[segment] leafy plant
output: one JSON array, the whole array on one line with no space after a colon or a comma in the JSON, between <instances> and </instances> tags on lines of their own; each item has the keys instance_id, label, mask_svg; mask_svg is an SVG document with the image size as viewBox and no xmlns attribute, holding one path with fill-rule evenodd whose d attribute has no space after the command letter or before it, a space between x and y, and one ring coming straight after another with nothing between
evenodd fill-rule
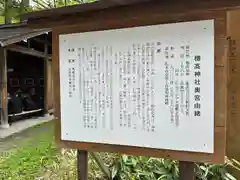
<instances>
[{"instance_id":1,"label":"leafy plant","mask_svg":"<svg viewBox=\"0 0 240 180\"><path fill-rule=\"evenodd\" d=\"M13 149L2 153L0 153L0 179L25 180L36 179L47 180L51 179L56 180L60 180L77 179L76 156L76 150L68 149L61 149L61 151L56 147L53 134L54 134L54 123L51 122L32 129L26 132L21 135L21 141L17 138L14 144L18 146ZM98 154L104 162L105 166L111 170L112 177L116 180L178 180L179 176L178 161L176 161L165 159L140 156L133 156L105 153L98 153ZM196 164L196 180L236 180L228 170L233 169L240 172L240 162L233 159L226 158L226 162L224 165ZM107 180L106 175L101 170L92 156L89 156L88 166L89 164L89 180Z\"/></svg>"},{"instance_id":2,"label":"leafy plant","mask_svg":"<svg viewBox=\"0 0 240 180\"><path fill-rule=\"evenodd\" d=\"M165 159L146 157L139 157L123 155L122 154L112 167L112 177L116 180L179 180L179 168L178 170L179 162ZM232 176L227 170L228 166L240 171L240 163L235 160L230 160L226 158L226 163L222 165L198 164L196 164L196 179L199 180L238 180Z\"/></svg>"},{"instance_id":3,"label":"leafy plant","mask_svg":"<svg viewBox=\"0 0 240 180\"><path fill-rule=\"evenodd\" d=\"M37 11L46 9L50 9L59 7L75 5L85 3L90 3L95 1L97 0L34 0L30 1L20 0L0 0L0 24L4 24L5 22L5 20L9 20L12 23L19 23L21 15L28 12Z\"/></svg>"}]
</instances>

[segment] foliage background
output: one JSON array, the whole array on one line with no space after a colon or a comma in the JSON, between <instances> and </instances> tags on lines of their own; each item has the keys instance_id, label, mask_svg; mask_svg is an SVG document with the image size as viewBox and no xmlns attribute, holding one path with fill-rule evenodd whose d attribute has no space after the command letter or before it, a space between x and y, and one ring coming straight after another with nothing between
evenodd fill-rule
<instances>
[{"instance_id":1,"label":"foliage background","mask_svg":"<svg viewBox=\"0 0 240 180\"><path fill-rule=\"evenodd\" d=\"M49 9L66 6L69 6L84 3L90 3L96 1L94 0L0 0L0 24L10 23L18 23L20 20L20 16L25 13L28 12L36 11L40 10Z\"/></svg>"}]
</instances>

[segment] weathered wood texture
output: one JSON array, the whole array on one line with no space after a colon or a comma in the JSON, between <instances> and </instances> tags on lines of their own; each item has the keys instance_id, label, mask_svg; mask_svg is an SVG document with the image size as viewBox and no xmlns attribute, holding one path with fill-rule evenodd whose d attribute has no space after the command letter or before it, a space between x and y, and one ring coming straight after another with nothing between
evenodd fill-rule
<instances>
[{"instance_id":1,"label":"weathered wood texture","mask_svg":"<svg viewBox=\"0 0 240 180\"><path fill-rule=\"evenodd\" d=\"M227 59L228 43L226 32L226 11L207 10L195 11L191 10L187 13L179 12L179 7L172 6L170 10L165 10L164 7L151 7L139 10L128 9L125 6L125 11L122 11L115 9L113 17L111 11L97 12L90 13L84 16L78 16L78 17L71 26L61 26L53 28L53 60L54 74L55 100L56 104L55 108L56 124L56 139L63 147L66 146L72 148L94 151L117 152L136 155L142 155L166 158L187 161L219 163L224 163L226 140L226 130L227 108L227 87L228 81L227 77L228 67ZM82 32L111 29L132 27L165 23L169 23L189 21L200 20L206 20L209 19L215 19L215 113L214 154L199 153L164 150L113 145L77 142L61 141L61 125L60 121L61 117L60 106L60 95L59 62L59 42L58 35L62 34L78 32ZM186 9L182 6L180 6L180 10Z\"/></svg>"},{"instance_id":2,"label":"weathered wood texture","mask_svg":"<svg viewBox=\"0 0 240 180\"><path fill-rule=\"evenodd\" d=\"M77 152L77 180L88 180L88 153L87 151L79 150Z\"/></svg>"},{"instance_id":3,"label":"weathered wood texture","mask_svg":"<svg viewBox=\"0 0 240 180\"><path fill-rule=\"evenodd\" d=\"M228 80L228 111L227 132L227 155L231 158L233 158L240 161L240 112L239 114L240 106L240 24L239 26L240 18L240 10L237 10L233 11L229 11L227 14L227 33L229 41L229 46L228 61L229 65ZM240 180L240 174L239 172L235 172L238 180L239 178Z\"/></svg>"},{"instance_id":4,"label":"weathered wood texture","mask_svg":"<svg viewBox=\"0 0 240 180\"><path fill-rule=\"evenodd\" d=\"M48 45L46 44L44 44L44 56L45 56L43 60L44 60L44 112L47 113L48 109L48 105L49 101L48 103L49 95L49 85L48 80L49 82L48 75Z\"/></svg>"},{"instance_id":5,"label":"weathered wood texture","mask_svg":"<svg viewBox=\"0 0 240 180\"><path fill-rule=\"evenodd\" d=\"M48 95L47 98L47 110L49 111L53 109L54 107L54 94L53 79L52 64L52 60L51 62L48 58L47 65L47 89L46 87Z\"/></svg>"},{"instance_id":6,"label":"weathered wood texture","mask_svg":"<svg viewBox=\"0 0 240 180\"><path fill-rule=\"evenodd\" d=\"M45 58L45 54L42 52L29 48L24 47L19 45L13 44L6 46L7 50L15 52L19 52L19 53L32 56L40 58ZM49 55L48 56L49 58Z\"/></svg>"},{"instance_id":7,"label":"weathered wood texture","mask_svg":"<svg viewBox=\"0 0 240 180\"><path fill-rule=\"evenodd\" d=\"M201 11L212 10L223 10L237 8L235 7L240 6L239 0L180 0L182 1L176 0L129 0L122 2L122 0L101 0L94 3L81 4L76 6L71 6L67 7L48 10L26 14L22 18L27 21L29 25L43 28L44 27L64 26L67 24L75 24L77 18L79 23L85 23L95 18L101 19L103 23L105 21L105 17L108 17L114 15L114 20L124 21L128 19L133 19L139 16L147 16L147 18L152 17L153 19L157 16L167 14L180 13ZM151 13L148 13L150 9L151 9ZM131 15L136 14L133 16Z\"/></svg>"},{"instance_id":8,"label":"weathered wood texture","mask_svg":"<svg viewBox=\"0 0 240 180\"><path fill-rule=\"evenodd\" d=\"M181 161L179 163L179 180L193 180L197 179L194 177L196 177L195 168L196 168L194 163L191 162L187 162Z\"/></svg>"},{"instance_id":9,"label":"weathered wood texture","mask_svg":"<svg viewBox=\"0 0 240 180\"><path fill-rule=\"evenodd\" d=\"M7 97L7 53L5 48L1 47L0 48L0 73L1 75L0 80L1 84L0 84L1 102L1 106L0 111L1 117L0 115L1 120L0 124L3 125L8 124L8 114Z\"/></svg>"},{"instance_id":10,"label":"weathered wood texture","mask_svg":"<svg viewBox=\"0 0 240 180\"><path fill-rule=\"evenodd\" d=\"M49 45L45 44L44 51L44 56L45 54L44 61L44 110L47 114L49 110L53 109L53 102L54 104L53 95L53 90L52 67L52 61L50 61L48 54L48 46Z\"/></svg>"}]
</instances>

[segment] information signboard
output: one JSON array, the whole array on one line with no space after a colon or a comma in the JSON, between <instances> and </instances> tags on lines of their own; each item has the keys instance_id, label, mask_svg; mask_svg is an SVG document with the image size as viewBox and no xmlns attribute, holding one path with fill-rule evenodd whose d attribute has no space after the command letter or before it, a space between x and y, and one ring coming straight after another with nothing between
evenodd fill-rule
<instances>
[{"instance_id":1,"label":"information signboard","mask_svg":"<svg viewBox=\"0 0 240 180\"><path fill-rule=\"evenodd\" d=\"M61 117L61 139L65 141L105 144L179 151L206 153L214 154L214 19L170 24L166 24L100 31L65 34L59 35L59 62Z\"/></svg>"}]
</instances>

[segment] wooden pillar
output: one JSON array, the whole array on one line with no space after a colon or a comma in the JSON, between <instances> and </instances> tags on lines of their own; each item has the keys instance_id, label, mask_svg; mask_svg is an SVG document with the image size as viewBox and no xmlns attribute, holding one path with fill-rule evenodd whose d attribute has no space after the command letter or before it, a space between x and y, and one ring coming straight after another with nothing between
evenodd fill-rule
<instances>
[{"instance_id":1,"label":"wooden pillar","mask_svg":"<svg viewBox=\"0 0 240 180\"><path fill-rule=\"evenodd\" d=\"M188 162L180 161L179 166L179 171L180 175L179 179L182 180L195 180L195 164L191 162Z\"/></svg>"},{"instance_id":2,"label":"wooden pillar","mask_svg":"<svg viewBox=\"0 0 240 180\"><path fill-rule=\"evenodd\" d=\"M0 88L1 98L1 119L0 123L2 128L7 128L9 127L8 120L8 109L7 89L7 50L5 48L1 47L0 50L0 62L1 84Z\"/></svg>"},{"instance_id":3,"label":"wooden pillar","mask_svg":"<svg viewBox=\"0 0 240 180\"><path fill-rule=\"evenodd\" d=\"M228 108L227 135L227 157L235 159L240 162L240 155L239 151L240 147L240 112L239 114L240 106L240 83L239 85L240 77L240 27L238 23L240 20L240 9L236 10L230 11L227 14L227 33L229 42L228 43L228 49L229 47L228 56L228 66L229 70L228 83ZM240 179L240 173L237 169L230 168L230 172L237 178L235 179Z\"/></svg>"},{"instance_id":4,"label":"wooden pillar","mask_svg":"<svg viewBox=\"0 0 240 180\"><path fill-rule=\"evenodd\" d=\"M48 88L48 69L47 71L48 67L48 45L46 44L44 44L44 55L45 53L44 62L44 112L47 113L48 113L48 101L49 97Z\"/></svg>"},{"instance_id":5,"label":"wooden pillar","mask_svg":"<svg viewBox=\"0 0 240 180\"><path fill-rule=\"evenodd\" d=\"M51 59L48 59L48 70L47 68L48 72L47 70L48 80L47 79L48 83L48 111L51 110L53 110L54 102L53 86L53 77L52 72L53 74L52 69L52 63Z\"/></svg>"},{"instance_id":6,"label":"wooden pillar","mask_svg":"<svg viewBox=\"0 0 240 180\"><path fill-rule=\"evenodd\" d=\"M88 152L86 151L81 150L77 150L77 177L78 175L77 180L88 180Z\"/></svg>"}]
</instances>

